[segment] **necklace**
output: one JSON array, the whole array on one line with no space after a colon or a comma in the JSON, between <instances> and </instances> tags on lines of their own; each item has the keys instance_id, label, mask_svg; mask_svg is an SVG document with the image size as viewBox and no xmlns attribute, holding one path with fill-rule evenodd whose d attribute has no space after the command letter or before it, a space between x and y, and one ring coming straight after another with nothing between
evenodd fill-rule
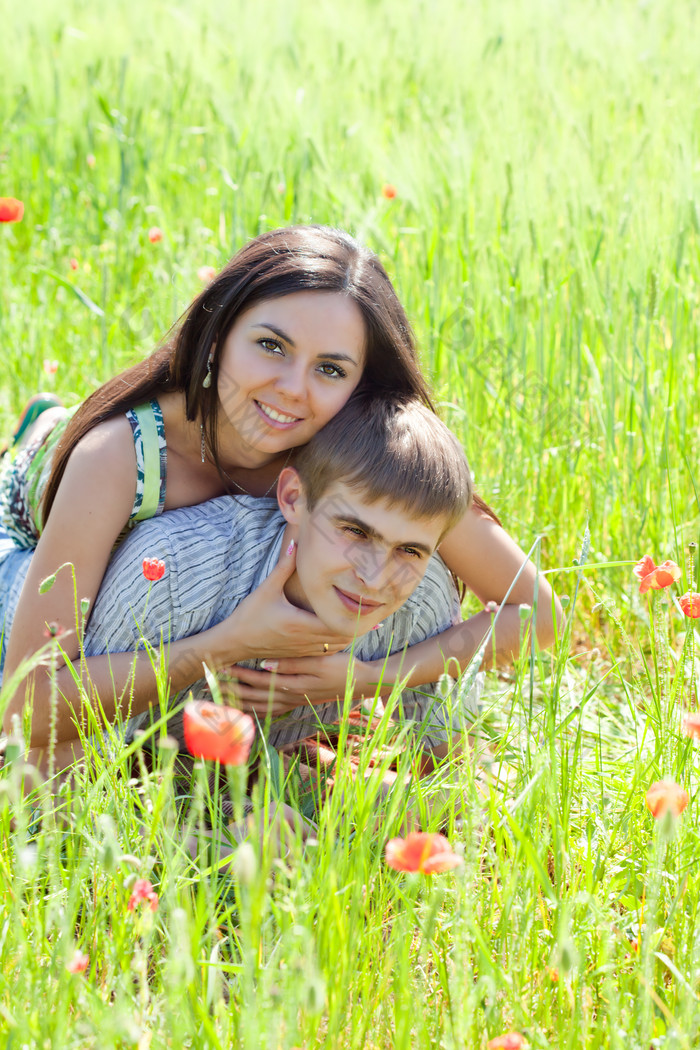
<instances>
[{"instance_id":1,"label":"necklace","mask_svg":"<svg viewBox=\"0 0 700 1050\"><path fill-rule=\"evenodd\" d=\"M290 449L284 462L278 474L265 492L259 498L264 498L268 496L277 483L281 473L287 466L291 457L293 449ZM218 470L222 473L229 483L238 489L243 493L252 496L252 493L233 478L219 465L216 464ZM200 424L201 440L201 462L205 462L207 452L209 451L206 441L203 423Z\"/></svg>"}]
</instances>

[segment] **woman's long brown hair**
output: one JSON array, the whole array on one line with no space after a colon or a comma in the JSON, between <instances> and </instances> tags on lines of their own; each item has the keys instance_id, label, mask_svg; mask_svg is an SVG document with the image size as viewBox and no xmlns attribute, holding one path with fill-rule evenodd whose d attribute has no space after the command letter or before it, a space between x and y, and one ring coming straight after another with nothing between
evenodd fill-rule
<instances>
[{"instance_id":1,"label":"woman's long brown hair","mask_svg":"<svg viewBox=\"0 0 700 1050\"><path fill-rule=\"evenodd\" d=\"M346 233L324 226L299 226L273 230L245 244L203 292L193 302L165 343L145 359L100 386L75 412L55 452L52 469L43 498L42 510L44 522L48 518L69 458L77 443L96 425L169 391L184 392L187 419L203 422L208 448L219 471L217 428L219 401L217 390L218 360L216 348L222 345L239 315L257 302L303 291L340 292L354 301L364 316L366 362L360 386L402 397L416 397L433 409L427 384L418 364L415 343L409 321L387 274L378 257ZM212 384L206 389L203 384L211 351ZM476 495L474 503L498 521L489 506Z\"/></svg>"}]
</instances>

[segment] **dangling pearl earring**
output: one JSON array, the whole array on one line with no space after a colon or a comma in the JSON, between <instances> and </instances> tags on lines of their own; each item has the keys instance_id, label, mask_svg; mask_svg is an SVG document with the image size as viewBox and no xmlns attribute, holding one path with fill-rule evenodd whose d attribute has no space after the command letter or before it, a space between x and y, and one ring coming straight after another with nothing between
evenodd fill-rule
<instances>
[{"instance_id":1,"label":"dangling pearl earring","mask_svg":"<svg viewBox=\"0 0 700 1050\"><path fill-rule=\"evenodd\" d=\"M210 352L207 362L207 372L202 382L202 387L206 389L210 389L212 382L212 368L213 352Z\"/></svg>"}]
</instances>

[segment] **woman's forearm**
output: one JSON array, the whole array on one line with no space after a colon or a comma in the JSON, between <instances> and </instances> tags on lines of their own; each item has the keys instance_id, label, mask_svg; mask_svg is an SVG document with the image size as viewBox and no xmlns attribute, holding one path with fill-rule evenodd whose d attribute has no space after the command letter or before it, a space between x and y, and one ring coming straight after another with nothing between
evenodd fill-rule
<instances>
[{"instance_id":1,"label":"woman's forearm","mask_svg":"<svg viewBox=\"0 0 700 1050\"><path fill-rule=\"evenodd\" d=\"M45 745L53 735L57 742L76 737L76 723L85 729L91 724L85 704L91 704L96 714L103 712L106 721L113 722L118 714L122 716L140 714L157 700L160 660L157 649L155 655L143 650L80 658L52 669L43 664L30 673L19 686L6 709L3 721L6 733L10 730L14 713L21 716L26 703L32 704L32 722L29 745L40 747ZM217 629L213 628L192 637L166 644L167 680L172 695L189 687L203 676L203 664L220 665L223 660ZM226 648L226 659L230 657L231 647Z\"/></svg>"},{"instance_id":2,"label":"woman's forearm","mask_svg":"<svg viewBox=\"0 0 700 1050\"><path fill-rule=\"evenodd\" d=\"M531 611L528 606L504 605L498 616L485 610L435 636L412 646L403 652L393 654L384 661L377 660L367 663L368 679L382 680L383 690L388 689L397 681L405 682L410 689L433 682L446 672L455 677L467 668L488 636L481 664L483 669L511 665L529 642L531 635ZM548 613L538 611L537 626L538 644L549 645L554 637L554 622L550 608Z\"/></svg>"},{"instance_id":3,"label":"woman's forearm","mask_svg":"<svg viewBox=\"0 0 700 1050\"><path fill-rule=\"evenodd\" d=\"M501 526L477 507L473 508L448 535L440 546L440 553L448 566L467 586L485 606L506 604L498 618L495 642L488 648L485 666L510 662L519 655L521 638L519 608L537 606L535 631L539 648L548 648L555 640L557 629L563 622L562 608L546 577ZM473 625L471 631L478 632L481 613L466 622ZM460 629L462 634L471 634L466 624Z\"/></svg>"}]
</instances>

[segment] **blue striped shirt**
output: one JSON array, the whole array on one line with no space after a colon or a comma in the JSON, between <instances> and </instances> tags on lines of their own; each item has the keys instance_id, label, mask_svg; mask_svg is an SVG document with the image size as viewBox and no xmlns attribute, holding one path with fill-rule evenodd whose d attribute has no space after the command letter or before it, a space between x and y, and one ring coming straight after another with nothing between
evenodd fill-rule
<instances>
[{"instance_id":1,"label":"blue striped shirt","mask_svg":"<svg viewBox=\"0 0 700 1050\"><path fill-rule=\"evenodd\" d=\"M85 636L86 655L132 651L144 647L144 640L154 646L193 636L223 621L270 573L278 561L286 523L274 498L223 496L203 504L173 510L138 524L113 555L91 612ZM406 603L378 628L354 640L353 653L360 660L379 659L438 633L459 621L459 600L450 574L437 554L430 559L425 576ZM425 747L445 740L451 726L458 733L462 720L452 695L442 696L434 684L417 690L404 690L400 701L404 718L424 723L422 733ZM320 723L333 723L343 711L343 705L334 702L300 707L273 722L269 734L270 743L277 748L311 734ZM143 576L142 563L149 556L165 562L165 575L153 583ZM175 705L191 691L195 696L208 690L204 678L172 700ZM459 702L470 722L475 714L475 696ZM131 720L129 734L148 722L148 712Z\"/></svg>"}]
</instances>

